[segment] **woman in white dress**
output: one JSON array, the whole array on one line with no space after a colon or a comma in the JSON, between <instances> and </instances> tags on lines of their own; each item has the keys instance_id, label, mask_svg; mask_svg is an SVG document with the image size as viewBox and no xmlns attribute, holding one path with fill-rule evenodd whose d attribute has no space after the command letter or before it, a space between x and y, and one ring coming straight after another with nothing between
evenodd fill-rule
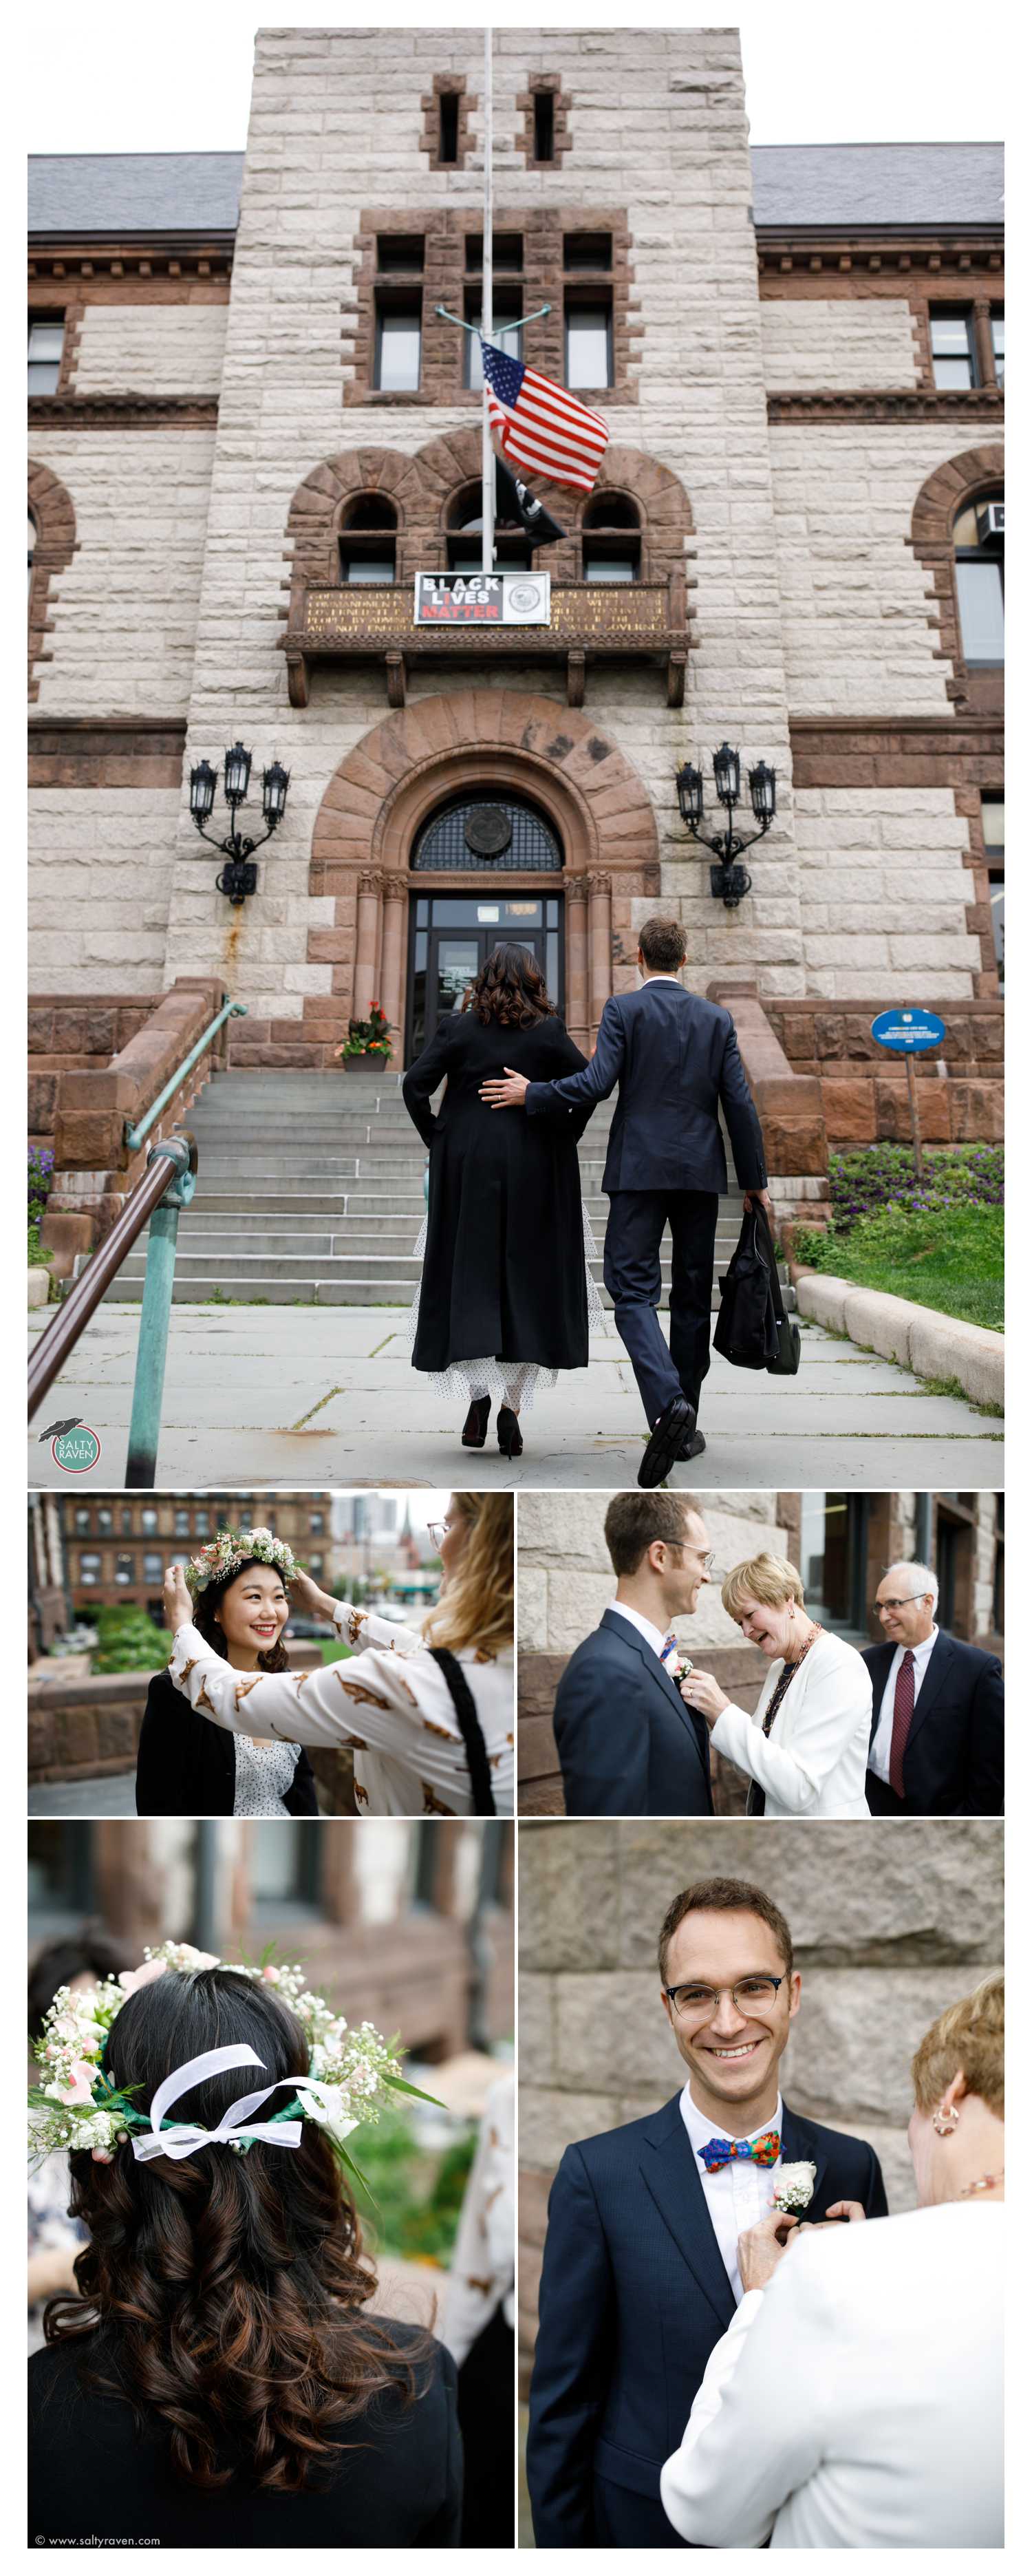
<instances>
[{"instance_id":1,"label":"woman in white dress","mask_svg":"<svg viewBox=\"0 0 1032 2576\"><path fill-rule=\"evenodd\" d=\"M683 2542L710 2548L978 2549L1003 2547L1003 2406L1004 2222L1003 1979L996 1976L938 2018L912 2060L915 2106L908 2134L917 2187L918 2209L897 2218L809 2228L773 2213L739 2238L738 2257L745 2293L731 2326L714 2348L681 2444L660 2473L663 2507ZM850 2219L864 2220L858 2204L847 2204Z\"/></svg>"},{"instance_id":2,"label":"woman in white dress","mask_svg":"<svg viewBox=\"0 0 1032 2576\"><path fill-rule=\"evenodd\" d=\"M393 1816L512 1814L514 1777L513 1506L511 1495L455 1493L437 1537L445 1576L439 1597L418 1634L323 1592L306 1573L296 1572L289 1587L301 1608L331 1620L350 1652L347 1659L313 1671L237 1675L197 1629L181 1567L169 1567L165 1584L166 1622L175 1635L169 1672L176 1689L220 1727L238 1735L253 1728L273 1740L353 1749L356 1803L362 1815Z\"/></svg>"},{"instance_id":3,"label":"woman in white dress","mask_svg":"<svg viewBox=\"0 0 1032 2576\"><path fill-rule=\"evenodd\" d=\"M757 1645L772 1666L753 1716L729 1700L713 1676L693 1667L681 1686L683 1698L707 1721L714 1747L750 1777L747 1815L773 1817L867 1818L869 1811L864 1791L872 1715L872 1684L861 1654L806 1615L801 1575L786 1558L765 1552L734 1567L722 1586L722 1603L748 1642Z\"/></svg>"}]
</instances>

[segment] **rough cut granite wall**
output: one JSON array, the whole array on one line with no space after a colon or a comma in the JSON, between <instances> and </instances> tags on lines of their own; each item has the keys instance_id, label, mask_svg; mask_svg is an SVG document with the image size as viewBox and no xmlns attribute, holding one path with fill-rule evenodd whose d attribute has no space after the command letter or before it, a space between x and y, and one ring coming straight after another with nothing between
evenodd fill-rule
<instances>
[{"instance_id":1,"label":"rough cut granite wall","mask_svg":"<svg viewBox=\"0 0 1032 2576\"><path fill-rule=\"evenodd\" d=\"M42 993L76 991L85 999L96 993L161 993L164 984L169 890L180 799L176 788L36 788L28 796L34 865L30 871L28 903L32 990ZM181 957L178 972L190 973L189 962ZM212 874L220 863L212 851Z\"/></svg>"},{"instance_id":2,"label":"rough cut granite wall","mask_svg":"<svg viewBox=\"0 0 1032 2576\"><path fill-rule=\"evenodd\" d=\"M962 859L970 844L970 821L957 813L950 788L797 788L795 822L809 988L831 998L878 994L885 1002L935 996L935 1004L970 998L981 963L979 940L965 928L965 907L973 898L972 876Z\"/></svg>"},{"instance_id":3,"label":"rough cut granite wall","mask_svg":"<svg viewBox=\"0 0 1032 2576\"><path fill-rule=\"evenodd\" d=\"M867 2138L880 2154L892 2211L913 2207L914 2191L905 2135L911 2104L908 2060L934 2016L1000 1964L1002 1956L1002 1826L987 1819L928 1824L545 1822L522 1826L519 1836L519 1928L521 2340L532 2345L547 2186L567 2143L657 2109L683 2080L683 2068L661 2010L655 1954L657 1930L670 1897L695 1878L715 1874L742 1876L766 1887L789 1918L803 1981L802 2003L783 2065L783 2092L798 2111Z\"/></svg>"},{"instance_id":4,"label":"rough cut granite wall","mask_svg":"<svg viewBox=\"0 0 1032 2576\"><path fill-rule=\"evenodd\" d=\"M208 430L119 430L33 431L32 455L62 480L75 512L77 550L54 584L53 631L46 639L53 658L41 665L37 714L50 717L185 716L191 689L214 442Z\"/></svg>"},{"instance_id":5,"label":"rough cut granite wall","mask_svg":"<svg viewBox=\"0 0 1032 2576\"><path fill-rule=\"evenodd\" d=\"M104 392L217 396L221 385L227 321L225 305L88 305L84 308L75 376L75 392L80 395Z\"/></svg>"},{"instance_id":6,"label":"rough cut granite wall","mask_svg":"<svg viewBox=\"0 0 1032 2576\"><path fill-rule=\"evenodd\" d=\"M764 371L768 391L861 390L913 387L918 379L917 325L906 298L875 297L762 299L761 307Z\"/></svg>"}]
</instances>

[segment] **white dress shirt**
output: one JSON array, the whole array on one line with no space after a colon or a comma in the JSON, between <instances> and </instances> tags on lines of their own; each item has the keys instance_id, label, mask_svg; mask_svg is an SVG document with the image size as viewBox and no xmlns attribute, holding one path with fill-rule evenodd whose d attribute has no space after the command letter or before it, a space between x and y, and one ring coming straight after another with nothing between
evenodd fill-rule
<instances>
[{"instance_id":1,"label":"white dress shirt","mask_svg":"<svg viewBox=\"0 0 1032 2576\"><path fill-rule=\"evenodd\" d=\"M659 1629L641 1613L624 1602L614 1599L607 1606L614 1614L628 1622L647 1642L661 1661L668 1632Z\"/></svg>"},{"instance_id":2,"label":"white dress shirt","mask_svg":"<svg viewBox=\"0 0 1032 2576\"><path fill-rule=\"evenodd\" d=\"M682 2443L661 2471L661 2496L667 2515L682 2539L697 2547L721 2548L961 2550L1003 2546L1003 2324L1006 2231L1004 2205L975 2199L822 2231L794 2244L766 2290L747 2293L726 2333L713 2349Z\"/></svg>"},{"instance_id":3,"label":"white dress shirt","mask_svg":"<svg viewBox=\"0 0 1032 2576\"><path fill-rule=\"evenodd\" d=\"M680 2097L681 2113L700 2177L709 2215L736 2303L742 2299L743 2287L738 2267L737 2250L739 2236L768 2214L772 2206L774 2182L782 2160L780 2155L773 2166L763 2166L741 2159L710 2172L702 2161L701 2148L713 2138L750 2142L773 2128L781 2132L782 2106L780 2092L773 2115L748 2132L717 2127L696 2108L687 2083Z\"/></svg>"},{"instance_id":4,"label":"white dress shirt","mask_svg":"<svg viewBox=\"0 0 1032 2576\"><path fill-rule=\"evenodd\" d=\"M890 1782L890 1761L896 1682L906 1648L903 1644L897 1646L891 1662L880 1708L879 1719L869 1754L869 1766L884 1783ZM914 1705L915 1709L930 1657L939 1634L938 1627L933 1623L930 1637L910 1649L914 1657Z\"/></svg>"}]
</instances>

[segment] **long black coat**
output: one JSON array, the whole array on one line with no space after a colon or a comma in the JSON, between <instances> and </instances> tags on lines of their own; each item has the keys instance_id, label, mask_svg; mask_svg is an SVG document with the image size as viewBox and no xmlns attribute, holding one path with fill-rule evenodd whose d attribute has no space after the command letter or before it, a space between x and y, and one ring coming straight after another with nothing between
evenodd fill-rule
<instances>
[{"instance_id":1,"label":"long black coat","mask_svg":"<svg viewBox=\"0 0 1032 2576\"><path fill-rule=\"evenodd\" d=\"M236 1756L234 1735L193 1709L187 1696L178 1690L166 1670L151 1678L138 1751L136 1781L136 1808L138 1816L231 1817L234 1809ZM293 1781L280 1803L290 1815L317 1815L318 1809L314 1774L307 1753L301 1747Z\"/></svg>"},{"instance_id":2,"label":"long black coat","mask_svg":"<svg viewBox=\"0 0 1032 2576\"><path fill-rule=\"evenodd\" d=\"M402 1086L407 1109L430 1151L428 1233L413 1362L417 1369L436 1374L456 1360L485 1358L565 1370L588 1364L588 1320L577 1143L594 1103L531 1122L522 1110L493 1110L478 1097L480 1083L510 1067L531 1081L546 1081L583 1068L585 1060L556 1016L523 1030L481 1023L472 1012L453 1012L443 1020ZM444 1076L448 1086L436 1118L428 1102Z\"/></svg>"}]
</instances>

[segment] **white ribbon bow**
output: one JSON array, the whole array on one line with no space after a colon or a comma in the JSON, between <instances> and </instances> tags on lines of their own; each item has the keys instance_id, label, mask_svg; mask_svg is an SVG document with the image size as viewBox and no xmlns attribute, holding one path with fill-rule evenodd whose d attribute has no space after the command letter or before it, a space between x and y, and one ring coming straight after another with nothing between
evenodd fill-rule
<instances>
[{"instance_id":1,"label":"white ribbon bow","mask_svg":"<svg viewBox=\"0 0 1032 2576\"><path fill-rule=\"evenodd\" d=\"M301 2143L303 2121L250 2122L250 2115L278 2089L289 2085L297 2095L323 2102L326 2088L315 2078L286 2078L240 2098L228 2107L214 2130L184 2122L162 2131L162 2118L177 2099L210 2076L249 2064L264 2069L263 2062L249 2046L231 2045L210 2050L185 2063L163 2080L152 2097L150 2132L132 2135L134 2158L145 2162L162 2155L180 2161L208 2145L254 2140L294 2149Z\"/></svg>"}]
</instances>

